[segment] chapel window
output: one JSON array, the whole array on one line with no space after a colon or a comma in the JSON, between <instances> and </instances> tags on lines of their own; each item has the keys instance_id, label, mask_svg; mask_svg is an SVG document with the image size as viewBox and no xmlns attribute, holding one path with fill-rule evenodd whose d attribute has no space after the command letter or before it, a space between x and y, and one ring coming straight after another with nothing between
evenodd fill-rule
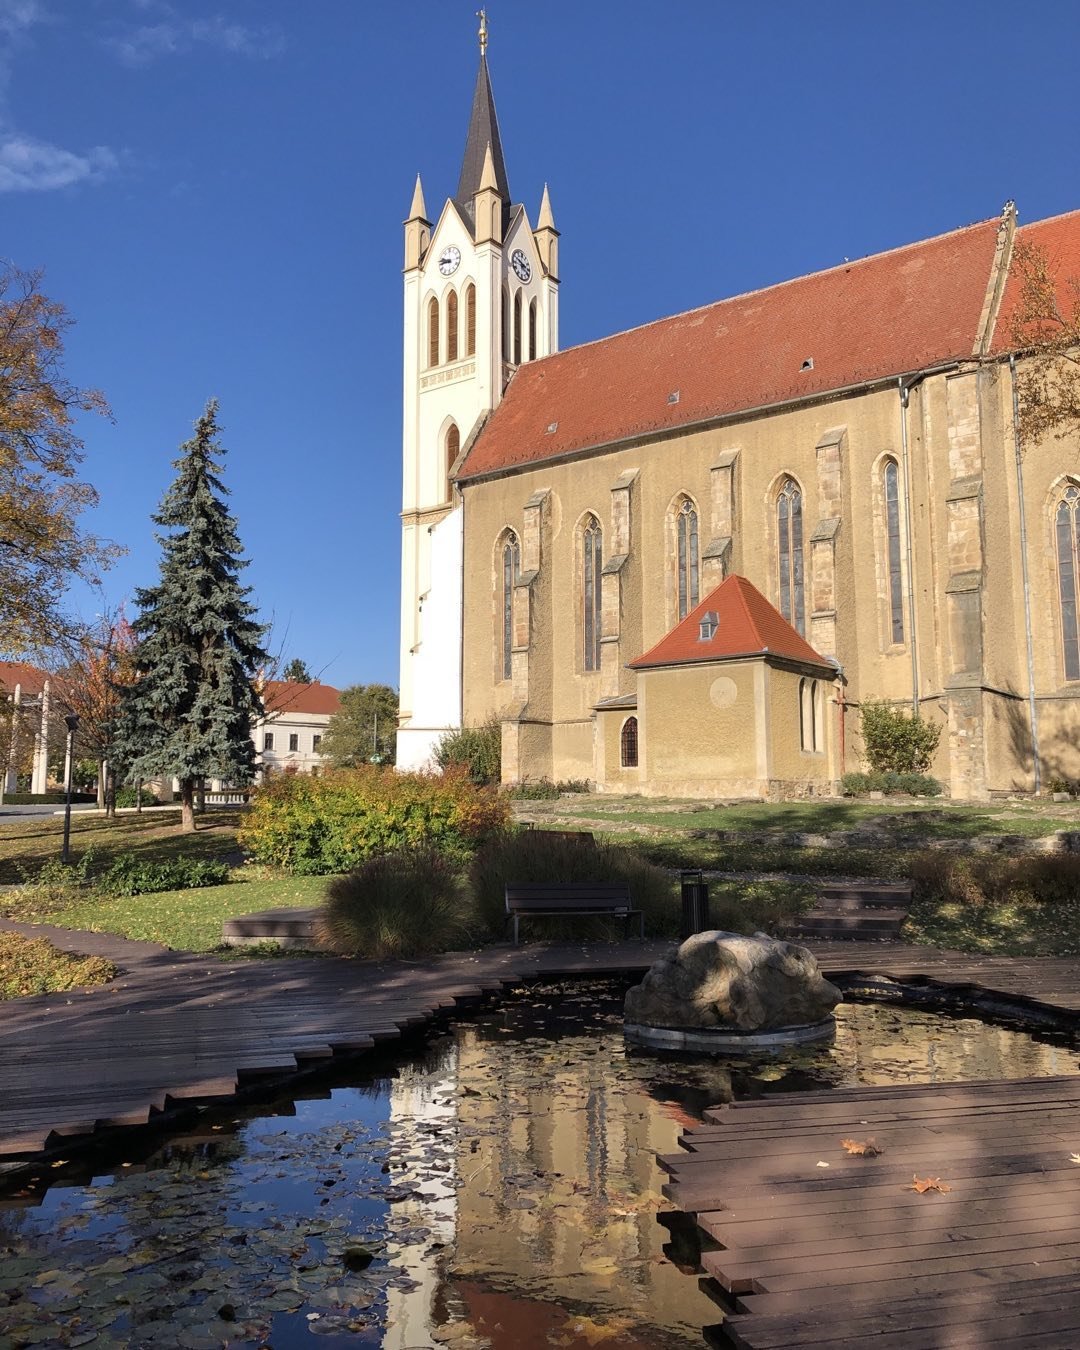
<instances>
[{"instance_id":1,"label":"chapel window","mask_svg":"<svg viewBox=\"0 0 1080 1350\"><path fill-rule=\"evenodd\" d=\"M777 546L779 605L782 615L801 635L805 634L803 538L802 533L802 504L801 489L793 479L789 478L784 481L777 497Z\"/></svg>"},{"instance_id":2,"label":"chapel window","mask_svg":"<svg viewBox=\"0 0 1080 1350\"><path fill-rule=\"evenodd\" d=\"M621 731L620 742L620 758L621 766L625 768L638 767L638 725L636 717L630 716L624 723Z\"/></svg>"},{"instance_id":3,"label":"chapel window","mask_svg":"<svg viewBox=\"0 0 1080 1350\"><path fill-rule=\"evenodd\" d=\"M448 362L456 361L458 357L458 298L455 291L451 291L447 298L447 342L446 346Z\"/></svg>"},{"instance_id":4,"label":"chapel window","mask_svg":"<svg viewBox=\"0 0 1080 1350\"><path fill-rule=\"evenodd\" d=\"M467 287L465 293L466 339L466 356L474 356L476 349L476 287L471 283Z\"/></svg>"},{"instance_id":5,"label":"chapel window","mask_svg":"<svg viewBox=\"0 0 1080 1350\"><path fill-rule=\"evenodd\" d=\"M886 459L883 468L882 482L885 513L887 586L891 639L893 644L903 644L904 638L903 600L902 588L898 466L896 460Z\"/></svg>"},{"instance_id":6,"label":"chapel window","mask_svg":"<svg viewBox=\"0 0 1080 1350\"><path fill-rule=\"evenodd\" d=\"M504 285L502 293L502 338L501 342L503 361L510 362L512 340L511 333L511 312L509 290Z\"/></svg>"},{"instance_id":7,"label":"chapel window","mask_svg":"<svg viewBox=\"0 0 1080 1350\"><path fill-rule=\"evenodd\" d=\"M530 361L535 360L537 355L537 303L535 298L530 302L529 311L528 342L528 357Z\"/></svg>"},{"instance_id":8,"label":"chapel window","mask_svg":"<svg viewBox=\"0 0 1080 1350\"><path fill-rule=\"evenodd\" d=\"M586 671L597 671L600 667L601 614L602 532L599 521L593 516L588 516L582 531L583 583L583 666Z\"/></svg>"},{"instance_id":9,"label":"chapel window","mask_svg":"<svg viewBox=\"0 0 1080 1350\"><path fill-rule=\"evenodd\" d=\"M684 498L679 506L676 518L676 553L678 604L678 619L682 620L699 603L699 549L698 518L695 505L689 498Z\"/></svg>"},{"instance_id":10,"label":"chapel window","mask_svg":"<svg viewBox=\"0 0 1080 1350\"><path fill-rule=\"evenodd\" d=\"M460 453L460 433L456 423L451 423L446 438L444 501L451 501L453 484L450 475Z\"/></svg>"},{"instance_id":11,"label":"chapel window","mask_svg":"<svg viewBox=\"0 0 1080 1350\"><path fill-rule=\"evenodd\" d=\"M509 533L506 538L502 549L501 614L502 679L512 678L513 622L513 602L514 590L520 571L520 546L516 535Z\"/></svg>"},{"instance_id":12,"label":"chapel window","mask_svg":"<svg viewBox=\"0 0 1080 1350\"><path fill-rule=\"evenodd\" d=\"M820 747L821 736L818 691L818 681L803 678L799 683L799 712L801 749L805 752L816 752Z\"/></svg>"},{"instance_id":13,"label":"chapel window","mask_svg":"<svg viewBox=\"0 0 1080 1350\"><path fill-rule=\"evenodd\" d=\"M433 367L439 365L440 338L439 329L440 322L439 303L437 298L432 297L429 303L428 314L428 366Z\"/></svg>"},{"instance_id":14,"label":"chapel window","mask_svg":"<svg viewBox=\"0 0 1080 1350\"><path fill-rule=\"evenodd\" d=\"M1065 680L1080 680L1080 639L1078 635L1077 610L1078 542L1078 516L1080 512L1080 487L1070 482L1065 488L1058 502L1055 513L1055 536L1058 576L1058 589Z\"/></svg>"},{"instance_id":15,"label":"chapel window","mask_svg":"<svg viewBox=\"0 0 1080 1350\"><path fill-rule=\"evenodd\" d=\"M522 360L522 294L519 289L515 293L514 300L513 359L514 365L520 365Z\"/></svg>"}]
</instances>

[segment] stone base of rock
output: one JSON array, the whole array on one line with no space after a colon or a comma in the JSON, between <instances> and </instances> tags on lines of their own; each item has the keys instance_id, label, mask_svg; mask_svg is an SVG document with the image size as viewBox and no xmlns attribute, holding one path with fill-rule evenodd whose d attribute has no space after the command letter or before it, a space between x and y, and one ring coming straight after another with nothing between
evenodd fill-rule
<instances>
[{"instance_id":1,"label":"stone base of rock","mask_svg":"<svg viewBox=\"0 0 1080 1350\"><path fill-rule=\"evenodd\" d=\"M769 1053L810 1044L831 1041L835 1035L835 1018L830 1015L818 1022L763 1032L744 1032L728 1028L667 1028L624 1023L624 1036L629 1042L653 1049L722 1056Z\"/></svg>"}]
</instances>

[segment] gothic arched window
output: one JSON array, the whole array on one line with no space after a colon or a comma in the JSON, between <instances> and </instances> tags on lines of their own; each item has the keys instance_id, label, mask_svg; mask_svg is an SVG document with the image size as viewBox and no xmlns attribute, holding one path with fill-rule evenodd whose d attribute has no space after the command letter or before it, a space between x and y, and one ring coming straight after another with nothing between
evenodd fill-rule
<instances>
[{"instance_id":1,"label":"gothic arched window","mask_svg":"<svg viewBox=\"0 0 1080 1350\"><path fill-rule=\"evenodd\" d=\"M520 571L520 546L516 535L511 532L507 534L501 553L501 626L502 678L508 679L512 678L513 621L513 600L514 590Z\"/></svg>"},{"instance_id":2,"label":"gothic arched window","mask_svg":"<svg viewBox=\"0 0 1080 1350\"><path fill-rule=\"evenodd\" d=\"M1066 485L1057 502L1054 519L1058 580L1058 590L1065 680L1080 680L1080 638L1078 634L1077 606L1078 546L1080 503L1080 487L1071 482Z\"/></svg>"},{"instance_id":3,"label":"gothic arched window","mask_svg":"<svg viewBox=\"0 0 1080 1350\"><path fill-rule=\"evenodd\" d=\"M781 486L776 503L779 608L783 616L801 635L805 635L803 532L802 525L802 494L798 484L788 477Z\"/></svg>"},{"instance_id":4,"label":"gothic arched window","mask_svg":"<svg viewBox=\"0 0 1080 1350\"><path fill-rule=\"evenodd\" d=\"M583 666L586 671L595 671L600 669L601 633L602 567L602 531L599 521L593 516L588 516L582 530L582 562Z\"/></svg>"},{"instance_id":5,"label":"gothic arched window","mask_svg":"<svg viewBox=\"0 0 1080 1350\"><path fill-rule=\"evenodd\" d=\"M429 303L428 314L428 364L432 367L439 365L440 339L439 328L440 324L439 303L433 296Z\"/></svg>"},{"instance_id":6,"label":"gothic arched window","mask_svg":"<svg viewBox=\"0 0 1080 1350\"><path fill-rule=\"evenodd\" d=\"M636 717L632 716L627 718L622 727L620 738L620 763L623 768L638 767L638 725Z\"/></svg>"},{"instance_id":7,"label":"gothic arched window","mask_svg":"<svg viewBox=\"0 0 1080 1350\"><path fill-rule=\"evenodd\" d=\"M446 305L447 317L447 338L446 349L448 362L456 361L458 357L458 298L455 290L448 294Z\"/></svg>"},{"instance_id":8,"label":"gothic arched window","mask_svg":"<svg viewBox=\"0 0 1080 1350\"><path fill-rule=\"evenodd\" d=\"M528 357L530 361L535 360L537 355L537 303L535 297L530 303L529 309L528 332Z\"/></svg>"},{"instance_id":9,"label":"gothic arched window","mask_svg":"<svg viewBox=\"0 0 1080 1350\"><path fill-rule=\"evenodd\" d=\"M452 423L447 433L446 438L444 500L449 502L452 497L452 482L450 476L451 471L458 457L460 450L460 433L456 424Z\"/></svg>"},{"instance_id":10,"label":"gothic arched window","mask_svg":"<svg viewBox=\"0 0 1080 1350\"><path fill-rule=\"evenodd\" d=\"M882 475L886 553L887 589L891 640L893 644L902 644L904 639L903 596L902 584L898 464L891 458L884 461Z\"/></svg>"},{"instance_id":11,"label":"gothic arched window","mask_svg":"<svg viewBox=\"0 0 1080 1350\"><path fill-rule=\"evenodd\" d=\"M502 339L501 343L503 359L506 363L510 361L512 347L511 324L511 311L509 291L505 285L502 292Z\"/></svg>"},{"instance_id":12,"label":"gothic arched window","mask_svg":"<svg viewBox=\"0 0 1080 1350\"><path fill-rule=\"evenodd\" d=\"M520 365L522 360L522 292L518 290L514 294L513 313L513 361L514 365Z\"/></svg>"},{"instance_id":13,"label":"gothic arched window","mask_svg":"<svg viewBox=\"0 0 1080 1350\"><path fill-rule=\"evenodd\" d=\"M699 551L698 518L695 505L689 498L683 498L679 505L676 517L676 562L677 574L678 618L683 619L699 603Z\"/></svg>"},{"instance_id":14,"label":"gothic arched window","mask_svg":"<svg viewBox=\"0 0 1080 1350\"><path fill-rule=\"evenodd\" d=\"M465 293L466 339L466 356L475 355L476 347L476 287L471 283L467 287Z\"/></svg>"}]
</instances>

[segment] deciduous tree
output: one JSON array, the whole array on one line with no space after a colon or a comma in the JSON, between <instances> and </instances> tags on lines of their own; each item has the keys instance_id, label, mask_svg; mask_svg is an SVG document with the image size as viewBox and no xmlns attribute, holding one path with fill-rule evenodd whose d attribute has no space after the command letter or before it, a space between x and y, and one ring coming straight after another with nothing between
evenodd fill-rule
<instances>
[{"instance_id":1,"label":"deciduous tree","mask_svg":"<svg viewBox=\"0 0 1080 1350\"><path fill-rule=\"evenodd\" d=\"M395 753L398 706L398 696L390 686L380 684L350 686L341 692L341 710L332 716L320 744L320 754L336 767L354 767L363 763L392 761Z\"/></svg>"},{"instance_id":2,"label":"deciduous tree","mask_svg":"<svg viewBox=\"0 0 1080 1350\"><path fill-rule=\"evenodd\" d=\"M1060 438L1080 433L1080 277L1064 275L1043 247L1020 241L1015 248L1011 265L1020 282L1018 301L1010 320L1009 340L1022 358L1017 369L1018 426L1022 445L1033 445L1049 435Z\"/></svg>"},{"instance_id":3,"label":"deciduous tree","mask_svg":"<svg viewBox=\"0 0 1080 1350\"><path fill-rule=\"evenodd\" d=\"M227 491L220 477L220 461L225 452L218 441L217 402L211 400L176 462L177 478L165 495L154 522L171 532L157 536L163 550L158 585L135 592L140 613L132 625L138 642L134 662L137 677L125 692L117 737L117 752L131 778L172 777L179 779L183 830L194 830L194 796L200 779L213 775L238 784L252 781L255 758L250 724L264 712L255 677L268 658L262 644L267 629L257 622L250 589L239 584L239 573L245 566L236 524L223 501Z\"/></svg>"},{"instance_id":4,"label":"deciduous tree","mask_svg":"<svg viewBox=\"0 0 1080 1350\"><path fill-rule=\"evenodd\" d=\"M80 528L79 516L98 501L95 488L77 478L84 447L73 427L78 412L109 413L102 393L76 387L63 370L63 339L72 322L63 306L40 293L40 273L23 272L9 264L0 268L0 654L18 656L52 647L75 627L62 609L64 591L75 577L94 581L120 550Z\"/></svg>"}]
</instances>

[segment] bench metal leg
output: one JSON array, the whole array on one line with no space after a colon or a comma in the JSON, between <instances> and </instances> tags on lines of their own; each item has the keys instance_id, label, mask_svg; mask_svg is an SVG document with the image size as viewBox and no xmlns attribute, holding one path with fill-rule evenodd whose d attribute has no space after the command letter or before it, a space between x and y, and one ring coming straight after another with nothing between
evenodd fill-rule
<instances>
[{"instance_id":1,"label":"bench metal leg","mask_svg":"<svg viewBox=\"0 0 1080 1350\"><path fill-rule=\"evenodd\" d=\"M515 912L513 915L513 945L519 945L519 915Z\"/></svg>"}]
</instances>

